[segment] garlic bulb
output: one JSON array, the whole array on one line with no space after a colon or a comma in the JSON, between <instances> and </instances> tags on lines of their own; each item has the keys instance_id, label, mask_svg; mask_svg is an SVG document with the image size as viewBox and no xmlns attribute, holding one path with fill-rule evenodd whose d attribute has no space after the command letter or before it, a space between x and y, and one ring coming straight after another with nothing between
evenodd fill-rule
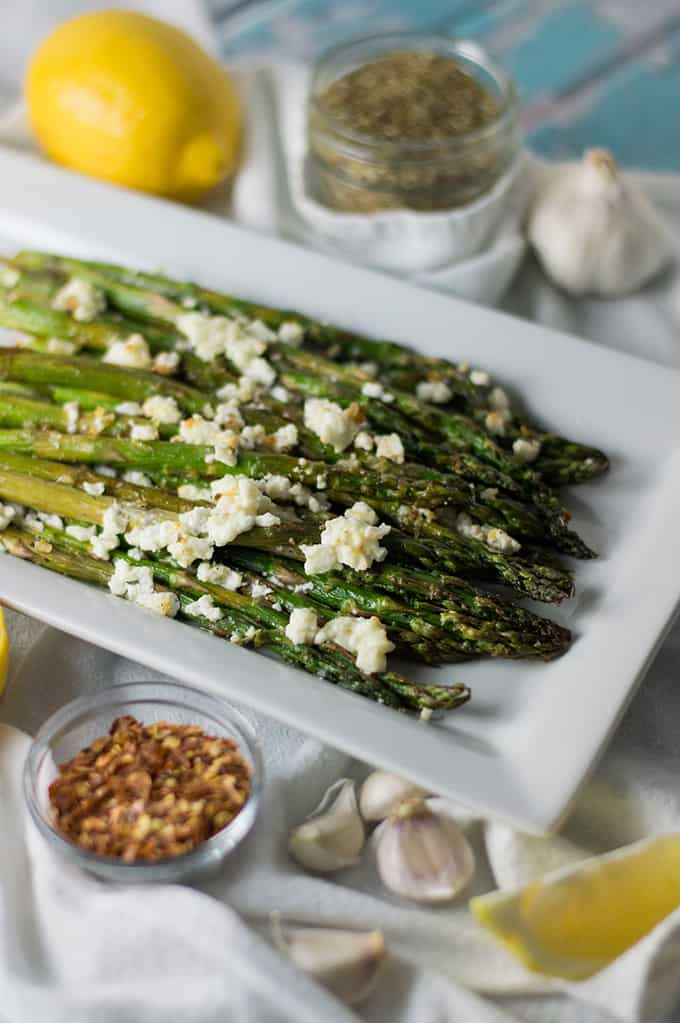
<instances>
[{"instance_id":1,"label":"garlic bulb","mask_svg":"<svg viewBox=\"0 0 680 1023\"><path fill-rule=\"evenodd\" d=\"M426 791L414 784L398 776L382 770L376 770L367 777L362 786L359 799L359 808L364 821L382 821L392 814L402 802L418 796L422 797L427 795Z\"/></svg>"},{"instance_id":2,"label":"garlic bulb","mask_svg":"<svg viewBox=\"0 0 680 1023\"><path fill-rule=\"evenodd\" d=\"M356 863L365 843L364 825L358 810L354 784L351 780L341 779L328 789L319 806L306 821L291 830L288 845L291 856L302 866L309 870L317 872L331 872Z\"/></svg>"},{"instance_id":3,"label":"garlic bulb","mask_svg":"<svg viewBox=\"0 0 680 1023\"><path fill-rule=\"evenodd\" d=\"M300 928L282 927L278 919L272 919L272 937L279 950L288 956L294 964L311 976L333 994L347 1004L354 1005L366 998L374 988L386 957L386 948L383 935L380 931L359 932L322 928Z\"/></svg>"},{"instance_id":4,"label":"garlic bulb","mask_svg":"<svg viewBox=\"0 0 680 1023\"><path fill-rule=\"evenodd\" d=\"M673 257L671 241L649 200L635 184L621 175L612 156L605 149L588 150L580 163L566 165L553 171L534 201L528 220L528 236L547 275L569 294L611 296L626 294L638 288L670 263Z\"/></svg>"},{"instance_id":5,"label":"garlic bulb","mask_svg":"<svg viewBox=\"0 0 680 1023\"><path fill-rule=\"evenodd\" d=\"M438 902L451 900L463 889L473 875L475 864L472 849L457 824L450 818L433 813L422 799L416 798L400 805L395 812L383 825L376 852L378 872L386 887L397 894L420 902Z\"/></svg>"}]
</instances>

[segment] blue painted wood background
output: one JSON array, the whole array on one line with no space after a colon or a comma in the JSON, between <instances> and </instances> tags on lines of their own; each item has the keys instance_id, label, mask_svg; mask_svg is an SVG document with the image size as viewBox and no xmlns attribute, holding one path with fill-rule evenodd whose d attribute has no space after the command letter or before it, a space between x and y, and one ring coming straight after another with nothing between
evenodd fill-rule
<instances>
[{"instance_id":1,"label":"blue painted wood background","mask_svg":"<svg viewBox=\"0 0 680 1023\"><path fill-rule=\"evenodd\" d=\"M531 148L552 159L579 154L586 146L603 145L610 148L623 165L666 171L680 171L680 0L413 0L211 0L214 17L220 31L224 57L294 58L309 61L329 47L352 37L383 31L417 29L477 40L495 55L515 77L521 91L524 129Z\"/></svg>"}]
</instances>

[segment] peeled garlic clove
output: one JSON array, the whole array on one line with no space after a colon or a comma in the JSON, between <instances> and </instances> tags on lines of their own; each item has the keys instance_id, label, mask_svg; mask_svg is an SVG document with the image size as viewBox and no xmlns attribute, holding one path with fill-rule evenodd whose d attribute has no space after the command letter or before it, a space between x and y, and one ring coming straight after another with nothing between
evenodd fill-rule
<instances>
[{"instance_id":1,"label":"peeled garlic clove","mask_svg":"<svg viewBox=\"0 0 680 1023\"><path fill-rule=\"evenodd\" d=\"M359 932L322 928L285 928L273 920L272 933L275 944L297 966L312 977L338 998L350 1005L356 1004L366 998L375 986L387 954L383 934L379 931Z\"/></svg>"},{"instance_id":2,"label":"peeled garlic clove","mask_svg":"<svg viewBox=\"0 0 680 1023\"><path fill-rule=\"evenodd\" d=\"M355 864L358 860L365 841L365 830L357 805L354 782L347 779L341 779L328 789L319 806L306 821L291 830L288 845L291 856L304 868L317 872L331 872Z\"/></svg>"},{"instance_id":3,"label":"peeled garlic clove","mask_svg":"<svg viewBox=\"0 0 680 1023\"><path fill-rule=\"evenodd\" d=\"M378 872L386 887L397 894L416 901L433 903L451 900L463 889L473 875L475 867L474 855L467 840L456 823L448 817L433 813L422 799L414 799L400 805L392 816L383 824L376 851Z\"/></svg>"},{"instance_id":4,"label":"peeled garlic clove","mask_svg":"<svg viewBox=\"0 0 680 1023\"><path fill-rule=\"evenodd\" d=\"M367 821L383 821L392 814L402 802L415 797L423 797L429 794L426 791L413 783L386 771L376 770L369 775L364 782L360 792L359 807L362 817Z\"/></svg>"},{"instance_id":5,"label":"peeled garlic clove","mask_svg":"<svg viewBox=\"0 0 680 1023\"><path fill-rule=\"evenodd\" d=\"M548 172L545 184L540 188L530 211L527 230L528 236L547 275L569 294L610 296L626 294L640 287L671 262L674 254L670 239L649 199L635 183L621 175L612 156L606 150L594 149L586 152L581 162L562 166Z\"/></svg>"}]
</instances>

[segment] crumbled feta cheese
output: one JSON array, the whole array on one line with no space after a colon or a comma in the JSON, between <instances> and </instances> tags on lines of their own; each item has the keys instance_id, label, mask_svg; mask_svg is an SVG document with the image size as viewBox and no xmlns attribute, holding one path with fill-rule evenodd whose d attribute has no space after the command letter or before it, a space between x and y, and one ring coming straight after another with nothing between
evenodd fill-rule
<instances>
[{"instance_id":1,"label":"crumbled feta cheese","mask_svg":"<svg viewBox=\"0 0 680 1023\"><path fill-rule=\"evenodd\" d=\"M274 449L280 452L288 450L296 446L298 442L298 430L295 424L291 423L277 429L273 434L274 442Z\"/></svg>"},{"instance_id":2,"label":"crumbled feta cheese","mask_svg":"<svg viewBox=\"0 0 680 1023\"><path fill-rule=\"evenodd\" d=\"M288 640L296 645L309 645L313 643L318 630L318 621L317 616L314 611L308 608L295 608L290 614L289 621L285 629L285 635Z\"/></svg>"},{"instance_id":3,"label":"crumbled feta cheese","mask_svg":"<svg viewBox=\"0 0 680 1023\"><path fill-rule=\"evenodd\" d=\"M259 481L259 485L263 487L265 495L276 501L285 501L290 499L291 493L291 480L287 477L282 475L270 474Z\"/></svg>"},{"instance_id":4,"label":"crumbled feta cheese","mask_svg":"<svg viewBox=\"0 0 680 1023\"><path fill-rule=\"evenodd\" d=\"M257 357L248 362L247 366L243 370L243 375L247 378L268 388L274 384L277 374L271 364L264 357Z\"/></svg>"},{"instance_id":5,"label":"crumbled feta cheese","mask_svg":"<svg viewBox=\"0 0 680 1023\"><path fill-rule=\"evenodd\" d=\"M272 588L259 580L255 580L251 585L250 591L253 598L257 598L265 596L273 592Z\"/></svg>"},{"instance_id":6,"label":"crumbled feta cheese","mask_svg":"<svg viewBox=\"0 0 680 1023\"><path fill-rule=\"evenodd\" d=\"M239 438L239 446L249 451L262 443L266 434L264 427L260 424L246 426L242 429Z\"/></svg>"},{"instance_id":7,"label":"crumbled feta cheese","mask_svg":"<svg viewBox=\"0 0 680 1023\"><path fill-rule=\"evenodd\" d=\"M186 605L185 612L190 615L202 616L212 622L216 622L223 617L223 613L220 608L216 607L211 596L206 594L195 601Z\"/></svg>"},{"instance_id":8,"label":"crumbled feta cheese","mask_svg":"<svg viewBox=\"0 0 680 1023\"><path fill-rule=\"evenodd\" d=\"M133 368L146 369L151 366L151 358L147 342L141 334L132 334L125 341L121 340L115 341L109 348L104 356L103 361L107 363Z\"/></svg>"},{"instance_id":9,"label":"crumbled feta cheese","mask_svg":"<svg viewBox=\"0 0 680 1023\"><path fill-rule=\"evenodd\" d=\"M74 525L68 525L65 530L66 534L79 541L86 542L93 540L96 535L96 526L90 526L86 527Z\"/></svg>"},{"instance_id":10,"label":"crumbled feta cheese","mask_svg":"<svg viewBox=\"0 0 680 1023\"><path fill-rule=\"evenodd\" d=\"M209 502L212 497L208 486L197 486L193 484L181 484L177 490L177 496L183 500L194 501L204 501Z\"/></svg>"},{"instance_id":11,"label":"crumbled feta cheese","mask_svg":"<svg viewBox=\"0 0 680 1023\"><path fill-rule=\"evenodd\" d=\"M243 578L241 574L224 565L207 562L201 562L198 567L197 572L197 577L200 581L213 584L232 591L237 591L242 584Z\"/></svg>"},{"instance_id":12,"label":"crumbled feta cheese","mask_svg":"<svg viewBox=\"0 0 680 1023\"><path fill-rule=\"evenodd\" d=\"M535 461L539 454L541 449L541 441L537 439L533 439L517 438L513 443L513 452L520 461L527 463Z\"/></svg>"},{"instance_id":13,"label":"crumbled feta cheese","mask_svg":"<svg viewBox=\"0 0 680 1023\"><path fill-rule=\"evenodd\" d=\"M23 524L25 528L39 532L44 532L44 524L34 512L27 512L23 518Z\"/></svg>"},{"instance_id":14,"label":"crumbled feta cheese","mask_svg":"<svg viewBox=\"0 0 680 1023\"><path fill-rule=\"evenodd\" d=\"M277 335L260 319L253 319L255 320L244 321L243 326L251 335L263 341L268 342L276 340Z\"/></svg>"},{"instance_id":15,"label":"crumbled feta cheese","mask_svg":"<svg viewBox=\"0 0 680 1023\"><path fill-rule=\"evenodd\" d=\"M405 453L402 441L398 434L394 433L376 437L376 456L383 457L400 464L404 462Z\"/></svg>"},{"instance_id":16,"label":"crumbled feta cheese","mask_svg":"<svg viewBox=\"0 0 680 1023\"><path fill-rule=\"evenodd\" d=\"M232 429L237 429L242 427L244 423L236 400L231 400L217 405L214 414L214 422L218 425L222 427L226 426Z\"/></svg>"},{"instance_id":17,"label":"crumbled feta cheese","mask_svg":"<svg viewBox=\"0 0 680 1023\"><path fill-rule=\"evenodd\" d=\"M278 338L280 341L294 345L300 344L304 338L304 330L300 323L293 321L285 321L279 326L278 333Z\"/></svg>"},{"instance_id":18,"label":"crumbled feta cheese","mask_svg":"<svg viewBox=\"0 0 680 1023\"><path fill-rule=\"evenodd\" d=\"M159 436L157 427L152 423L136 423L132 425L130 432L130 438L135 441L145 442L149 442L157 440Z\"/></svg>"},{"instance_id":19,"label":"crumbled feta cheese","mask_svg":"<svg viewBox=\"0 0 680 1023\"><path fill-rule=\"evenodd\" d=\"M214 444L220 435L220 428L213 422L207 420L199 414L195 414L190 417L185 419L180 422L178 435L179 439L185 443L191 444L206 445Z\"/></svg>"},{"instance_id":20,"label":"crumbled feta cheese","mask_svg":"<svg viewBox=\"0 0 680 1023\"><path fill-rule=\"evenodd\" d=\"M163 351L156 354L153 359L151 368L155 372L161 375L173 375L176 371L179 365L180 357L178 353L173 351Z\"/></svg>"},{"instance_id":21,"label":"crumbled feta cheese","mask_svg":"<svg viewBox=\"0 0 680 1023\"><path fill-rule=\"evenodd\" d=\"M91 549L94 556L102 560L109 560L111 551L119 547L119 535L123 533L127 527L127 515L115 500L106 510L103 516L101 532L91 539Z\"/></svg>"},{"instance_id":22,"label":"crumbled feta cheese","mask_svg":"<svg viewBox=\"0 0 680 1023\"><path fill-rule=\"evenodd\" d=\"M77 345L70 341L59 338L49 338L47 341L47 352L50 354L54 354L68 356L75 354L77 350Z\"/></svg>"},{"instance_id":23,"label":"crumbled feta cheese","mask_svg":"<svg viewBox=\"0 0 680 1023\"><path fill-rule=\"evenodd\" d=\"M67 419L66 427L69 434L73 434L77 432L80 413L80 408L78 402L74 401L64 403L62 407Z\"/></svg>"},{"instance_id":24,"label":"crumbled feta cheese","mask_svg":"<svg viewBox=\"0 0 680 1023\"><path fill-rule=\"evenodd\" d=\"M228 466L234 466L237 460L236 451L238 444L238 437L230 431L225 431L220 436L215 444L212 459Z\"/></svg>"},{"instance_id":25,"label":"crumbled feta cheese","mask_svg":"<svg viewBox=\"0 0 680 1023\"><path fill-rule=\"evenodd\" d=\"M113 421L113 416L102 407L98 407L86 418L87 432L91 434L98 435L105 431Z\"/></svg>"},{"instance_id":26,"label":"crumbled feta cheese","mask_svg":"<svg viewBox=\"0 0 680 1023\"><path fill-rule=\"evenodd\" d=\"M316 485L317 489L321 490L326 489L327 485L327 476L324 474L319 474L316 478Z\"/></svg>"},{"instance_id":27,"label":"crumbled feta cheese","mask_svg":"<svg viewBox=\"0 0 680 1023\"><path fill-rule=\"evenodd\" d=\"M15 508L10 504L0 504L0 530L6 529L15 517Z\"/></svg>"},{"instance_id":28,"label":"crumbled feta cheese","mask_svg":"<svg viewBox=\"0 0 680 1023\"><path fill-rule=\"evenodd\" d=\"M177 614L180 608L179 599L174 593L165 591L157 592L151 593L143 593L139 595L135 601L138 605L157 614L167 617L174 618Z\"/></svg>"},{"instance_id":29,"label":"crumbled feta cheese","mask_svg":"<svg viewBox=\"0 0 680 1023\"><path fill-rule=\"evenodd\" d=\"M42 523L56 530L64 530L64 524L63 520L59 515L42 512L37 512L37 516Z\"/></svg>"},{"instance_id":30,"label":"crumbled feta cheese","mask_svg":"<svg viewBox=\"0 0 680 1023\"><path fill-rule=\"evenodd\" d=\"M268 528L279 525L281 521L280 517L277 516L270 512L266 512L257 516L255 521L257 526L265 528Z\"/></svg>"},{"instance_id":31,"label":"crumbled feta cheese","mask_svg":"<svg viewBox=\"0 0 680 1023\"><path fill-rule=\"evenodd\" d=\"M216 506L211 510L207 523L207 536L216 546L220 547L232 542L239 535L254 527L257 515L267 510L268 500L253 481L244 476L237 475L224 477L212 483L211 488L214 496L218 498Z\"/></svg>"},{"instance_id":32,"label":"crumbled feta cheese","mask_svg":"<svg viewBox=\"0 0 680 1023\"><path fill-rule=\"evenodd\" d=\"M304 410L304 422L306 427L311 430L320 438L323 443L331 445L337 452L341 452L351 444L359 430L363 419L357 412L356 406L344 409L336 403L324 398L310 398L305 401Z\"/></svg>"},{"instance_id":33,"label":"crumbled feta cheese","mask_svg":"<svg viewBox=\"0 0 680 1023\"><path fill-rule=\"evenodd\" d=\"M511 418L506 410L499 409L490 411L485 418L485 425L487 430L491 433L497 436L504 436L506 431L507 426Z\"/></svg>"},{"instance_id":34,"label":"crumbled feta cheese","mask_svg":"<svg viewBox=\"0 0 680 1023\"><path fill-rule=\"evenodd\" d=\"M104 293L89 282L74 276L63 286L58 291L53 301L53 309L70 312L74 319L83 322L93 321L106 307L106 299Z\"/></svg>"},{"instance_id":35,"label":"crumbled feta cheese","mask_svg":"<svg viewBox=\"0 0 680 1023\"><path fill-rule=\"evenodd\" d=\"M202 407L202 414L208 419L214 419L215 415L215 411L212 403L206 402Z\"/></svg>"},{"instance_id":36,"label":"crumbled feta cheese","mask_svg":"<svg viewBox=\"0 0 680 1023\"><path fill-rule=\"evenodd\" d=\"M178 317L176 323L177 328L185 335L196 355L203 361L210 361L225 352L228 337L236 334L237 328L235 321L219 316L214 317L198 312L189 312Z\"/></svg>"},{"instance_id":37,"label":"crumbled feta cheese","mask_svg":"<svg viewBox=\"0 0 680 1023\"><path fill-rule=\"evenodd\" d=\"M392 403L395 397L385 389L382 384L376 381L368 381L362 385L362 394L367 397L380 400L386 403Z\"/></svg>"},{"instance_id":38,"label":"crumbled feta cheese","mask_svg":"<svg viewBox=\"0 0 680 1023\"><path fill-rule=\"evenodd\" d=\"M287 389L281 385L275 385L270 391L272 398L279 402L286 403L290 400L290 395Z\"/></svg>"},{"instance_id":39,"label":"crumbled feta cheese","mask_svg":"<svg viewBox=\"0 0 680 1023\"><path fill-rule=\"evenodd\" d=\"M182 417L176 401L173 397L168 397L160 395L156 395L147 399L144 403L142 409L143 415L152 420L154 423L168 425L178 423Z\"/></svg>"},{"instance_id":40,"label":"crumbled feta cheese","mask_svg":"<svg viewBox=\"0 0 680 1023\"><path fill-rule=\"evenodd\" d=\"M142 406L138 402L130 401L124 401L115 406L115 411L117 414L129 416L142 416Z\"/></svg>"},{"instance_id":41,"label":"crumbled feta cheese","mask_svg":"<svg viewBox=\"0 0 680 1023\"><path fill-rule=\"evenodd\" d=\"M489 399L489 403L492 409L501 410L510 410L510 400L508 395L502 388L497 386L490 392Z\"/></svg>"},{"instance_id":42,"label":"crumbled feta cheese","mask_svg":"<svg viewBox=\"0 0 680 1023\"><path fill-rule=\"evenodd\" d=\"M97 482L85 482L81 485L84 492L91 496L102 496L105 492L105 484L101 481Z\"/></svg>"},{"instance_id":43,"label":"crumbled feta cheese","mask_svg":"<svg viewBox=\"0 0 680 1023\"><path fill-rule=\"evenodd\" d=\"M304 583L295 585L293 588L293 592L298 593L306 593L311 592L314 588L314 583L310 581Z\"/></svg>"},{"instance_id":44,"label":"crumbled feta cheese","mask_svg":"<svg viewBox=\"0 0 680 1023\"><path fill-rule=\"evenodd\" d=\"M374 439L373 435L365 431L360 431L354 439L354 447L359 450L370 451L374 445Z\"/></svg>"},{"instance_id":45,"label":"crumbled feta cheese","mask_svg":"<svg viewBox=\"0 0 680 1023\"><path fill-rule=\"evenodd\" d=\"M149 487L153 486L152 480L143 472L136 470L128 470L124 472L122 477L123 481L136 486L145 487Z\"/></svg>"},{"instance_id":46,"label":"crumbled feta cheese","mask_svg":"<svg viewBox=\"0 0 680 1023\"><path fill-rule=\"evenodd\" d=\"M9 267L0 267L0 285L5 288L14 288L20 279L20 273L17 271Z\"/></svg>"},{"instance_id":47,"label":"crumbled feta cheese","mask_svg":"<svg viewBox=\"0 0 680 1023\"><path fill-rule=\"evenodd\" d=\"M334 570L341 565L346 565L357 570L365 571L376 561L382 561L386 556L387 550L379 545L379 541L391 531L391 526L384 524L377 525L377 515L365 502L357 502L340 517L328 520L325 525L320 537L320 543L315 545L300 545L300 549L305 555L305 574L318 574Z\"/></svg>"},{"instance_id":48,"label":"crumbled feta cheese","mask_svg":"<svg viewBox=\"0 0 680 1023\"><path fill-rule=\"evenodd\" d=\"M462 536L483 542L489 547L502 553L513 554L521 549L521 544L503 530L499 528L474 522L467 513L459 513L456 522L456 529Z\"/></svg>"},{"instance_id":49,"label":"crumbled feta cheese","mask_svg":"<svg viewBox=\"0 0 680 1023\"><path fill-rule=\"evenodd\" d=\"M173 559L183 568L188 568L196 561L208 561L212 558L214 551L213 544L208 540L199 536L181 534L174 542L167 545L168 551Z\"/></svg>"},{"instance_id":50,"label":"crumbled feta cheese","mask_svg":"<svg viewBox=\"0 0 680 1023\"><path fill-rule=\"evenodd\" d=\"M110 590L115 596L122 597L140 606L159 614L169 617L175 617L179 609L179 601L175 594L167 592L159 592L155 590L152 571L148 566L134 566L118 558L115 563L114 572L109 581L108 585Z\"/></svg>"},{"instance_id":51,"label":"crumbled feta cheese","mask_svg":"<svg viewBox=\"0 0 680 1023\"><path fill-rule=\"evenodd\" d=\"M359 364L358 368L368 375L372 377L377 377L379 370L379 368L376 362L370 361L366 361Z\"/></svg>"},{"instance_id":52,"label":"crumbled feta cheese","mask_svg":"<svg viewBox=\"0 0 680 1023\"><path fill-rule=\"evenodd\" d=\"M125 535L125 539L130 546L135 546L144 551L156 553L177 541L180 531L178 522L171 520L162 520L143 523L133 526Z\"/></svg>"},{"instance_id":53,"label":"crumbled feta cheese","mask_svg":"<svg viewBox=\"0 0 680 1023\"><path fill-rule=\"evenodd\" d=\"M314 641L317 645L326 642L336 643L356 656L356 666L366 674L386 671L386 654L394 650L394 645L388 638L384 626L378 617L365 618L346 616L339 616L330 620L317 634Z\"/></svg>"},{"instance_id":54,"label":"crumbled feta cheese","mask_svg":"<svg viewBox=\"0 0 680 1023\"><path fill-rule=\"evenodd\" d=\"M420 381L416 387L416 395L419 400L435 404L447 404L451 399L451 391L448 385L443 381Z\"/></svg>"},{"instance_id":55,"label":"crumbled feta cheese","mask_svg":"<svg viewBox=\"0 0 680 1023\"><path fill-rule=\"evenodd\" d=\"M100 465L95 465L94 470L97 474L105 476L111 478L116 478L117 474L115 470L111 466L104 464Z\"/></svg>"},{"instance_id":56,"label":"crumbled feta cheese","mask_svg":"<svg viewBox=\"0 0 680 1023\"><path fill-rule=\"evenodd\" d=\"M476 386L482 387L486 387L490 385L491 379L488 372L481 370L474 369L470 372L469 377L470 381Z\"/></svg>"},{"instance_id":57,"label":"crumbled feta cheese","mask_svg":"<svg viewBox=\"0 0 680 1023\"><path fill-rule=\"evenodd\" d=\"M498 488L485 488L481 493L481 500L487 502L494 501L498 495Z\"/></svg>"}]
</instances>

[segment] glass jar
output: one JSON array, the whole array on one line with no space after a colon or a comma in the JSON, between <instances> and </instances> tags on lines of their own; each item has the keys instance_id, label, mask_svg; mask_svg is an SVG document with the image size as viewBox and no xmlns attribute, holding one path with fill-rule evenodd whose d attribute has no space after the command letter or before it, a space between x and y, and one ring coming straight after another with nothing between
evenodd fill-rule
<instances>
[{"instance_id":1,"label":"glass jar","mask_svg":"<svg viewBox=\"0 0 680 1023\"><path fill-rule=\"evenodd\" d=\"M399 208L430 211L461 207L489 191L510 167L520 148L517 94L512 80L480 47L470 41L456 42L441 37L419 34L399 33L370 37L338 47L321 57L314 70L308 103L306 176L309 192L326 205L339 211L366 213ZM355 132L324 107L324 94L330 85L365 64L395 52L428 52L448 59L470 75L495 99L496 110L490 121L472 130L430 141L392 141Z\"/></svg>"}]
</instances>

